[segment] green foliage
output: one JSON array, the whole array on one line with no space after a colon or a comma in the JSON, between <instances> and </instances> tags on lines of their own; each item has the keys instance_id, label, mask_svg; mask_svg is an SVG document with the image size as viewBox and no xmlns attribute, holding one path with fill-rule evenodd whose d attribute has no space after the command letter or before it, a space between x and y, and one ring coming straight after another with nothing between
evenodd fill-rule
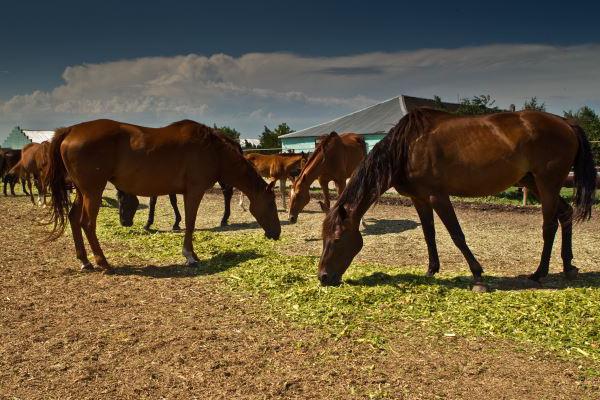
<instances>
[{"instance_id":1,"label":"green foliage","mask_svg":"<svg viewBox=\"0 0 600 400\"><path fill-rule=\"evenodd\" d=\"M253 144L248 141L244 139L241 139L241 144L243 149L254 149L258 148L258 146Z\"/></svg>"},{"instance_id":2,"label":"green foliage","mask_svg":"<svg viewBox=\"0 0 600 400\"><path fill-rule=\"evenodd\" d=\"M526 101L525 102L523 106L523 110L546 111L545 103L541 102L535 96L530 99Z\"/></svg>"},{"instance_id":3,"label":"green foliage","mask_svg":"<svg viewBox=\"0 0 600 400\"><path fill-rule=\"evenodd\" d=\"M286 123L282 123L276 127L275 130L271 130L266 126L264 126L264 129L260 136L260 143L259 148L266 149L277 149L281 148L281 142L279 137L286 134L294 132ZM271 151L274 153L278 152L278 150Z\"/></svg>"},{"instance_id":4,"label":"green foliage","mask_svg":"<svg viewBox=\"0 0 600 400\"><path fill-rule=\"evenodd\" d=\"M446 107L443 102L440 96L434 94L433 99L435 103L435 104L434 108L439 110L446 111Z\"/></svg>"},{"instance_id":5,"label":"green foliage","mask_svg":"<svg viewBox=\"0 0 600 400\"><path fill-rule=\"evenodd\" d=\"M490 95L480 95L469 98L465 98L461 99L460 105L456 113L460 115L480 115L494 113L502 111L496 106L494 106L495 102Z\"/></svg>"},{"instance_id":6,"label":"green foliage","mask_svg":"<svg viewBox=\"0 0 600 400\"><path fill-rule=\"evenodd\" d=\"M262 233L220 233L196 231L194 245L201 260L199 268L180 267L167 273L201 277L210 274L220 274L224 287L253 293L264 299L274 318L284 318L300 325L320 328L334 337L350 336L358 342L385 349L387 339L392 335L412 335L486 337L506 339L525 344L528 348L550 350L569 358L585 357L595 366L589 373L598 374L600 366L600 275L592 273L568 284L562 277L550 276L545 284L546 290L524 290L514 283L521 278L485 277L492 288L506 288L515 285L514 289L481 294L471 293L468 274L441 274L436 278L425 277L421 268L411 267L384 266L372 263L353 263L341 287L321 287L316 280L317 257L283 255L278 250L278 243L265 239ZM119 226L117 213L112 208L102 208L97 230L102 240L116 243L117 252L107 255L113 259L134 260L147 264L183 263L180 253L183 233L150 233L143 230L141 217L131 229ZM161 266L139 268L153 268L160 274Z\"/></svg>"},{"instance_id":7,"label":"green foliage","mask_svg":"<svg viewBox=\"0 0 600 400\"><path fill-rule=\"evenodd\" d=\"M228 126L217 127L215 123L214 128L219 130L224 134L228 136L239 143L240 141L240 132L235 129Z\"/></svg>"},{"instance_id":8,"label":"green foliage","mask_svg":"<svg viewBox=\"0 0 600 400\"><path fill-rule=\"evenodd\" d=\"M600 141L600 118L596 112L588 106L584 106L575 112L571 111L564 111L564 117L575 120L585 131L590 141ZM592 151L594 155L596 165L600 165L600 143L592 143Z\"/></svg>"}]
</instances>

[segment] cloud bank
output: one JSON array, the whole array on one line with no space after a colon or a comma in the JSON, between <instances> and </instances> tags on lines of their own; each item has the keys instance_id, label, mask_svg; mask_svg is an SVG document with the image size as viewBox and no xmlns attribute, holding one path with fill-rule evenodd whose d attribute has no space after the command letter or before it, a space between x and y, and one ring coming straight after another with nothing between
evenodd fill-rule
<instances>
[{"instance_id":1,"label":"cloud bank","mask_svg":"<svg viewBox=\"0 0 600 400\"><path fill-rule=\"evenodd\" d=\"M64 83L50 91L36 91L0 100L0 129L5 132L15 125L31 128L52 128L95 118L111 118L157 127L184 118L190 118L209 124L230 125L240 130L247 137L256 137L265 125L273 126L284 121L297 130L400 94L431 97L436 94L449 101L482 93L493 95L504 108L511 102L519 106L529 97L536 96L547 104L550 111L559 113L565 109L572 109L587 104L600 109L600 45L561 47L542 45L490 45L486 46L452 49L426 49L407 52L362 54L339 57L311 57L285 53L252 53L234 57L224 54L206 56L193 54L173 57L152 57L67 67L62 76Z\"/></svg>"}]
</instances>

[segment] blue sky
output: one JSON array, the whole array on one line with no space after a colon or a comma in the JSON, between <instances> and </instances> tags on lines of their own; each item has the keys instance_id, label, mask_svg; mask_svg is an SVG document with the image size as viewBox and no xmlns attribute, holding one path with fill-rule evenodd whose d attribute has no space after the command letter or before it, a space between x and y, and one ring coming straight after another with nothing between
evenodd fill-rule
<instances>
[{"instance_id":1,"label":"blue sky","mask_svg":"<svg viewBox=\"0 0 600 400\"><path fill-rule=\"evenodd\" d=\"M0 32L0 136L15 124L33 128L50 128L92 118L111 117L155 126L188 116L203 122L233 125L249 137L256 137L263 126L288 121L296 130L400 93L428 96L438 94L449 100L489 92L503 106L513 103L520 104L529 96L538 95L555 112L585 104L600 106L600 94L594 95L599 76L595 62L600 59L599 5L588 2L474 2L281 1L245 2L111 1L12 2L4 4Z\"/></svg>"}]
</instances>

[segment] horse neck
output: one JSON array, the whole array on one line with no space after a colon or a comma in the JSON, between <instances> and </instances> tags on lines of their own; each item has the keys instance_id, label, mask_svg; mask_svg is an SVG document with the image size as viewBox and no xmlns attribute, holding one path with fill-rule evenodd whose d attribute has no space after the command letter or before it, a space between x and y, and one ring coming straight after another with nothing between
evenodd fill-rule
<instances>
[{"instance_id":1,"label":"horse neck","mask_svg":"<svg viewBox=\"0 0 600 400\"><path fill-rule=\"evenodd\" d=\"M310 186L321 174L323 170L323 162L324 162L322 153L315 155L311 162L304 167L298 179L300 183L299 190L309 190Z\"/></svg>"}]
</instances>

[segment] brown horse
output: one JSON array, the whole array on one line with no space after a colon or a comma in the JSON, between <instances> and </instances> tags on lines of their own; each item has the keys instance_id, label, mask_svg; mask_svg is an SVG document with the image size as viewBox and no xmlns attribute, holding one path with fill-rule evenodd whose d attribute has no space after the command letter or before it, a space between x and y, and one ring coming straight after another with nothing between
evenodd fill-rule
<instances>
[{"instance_id":1,"label":"brown horse","mask_svg":"<svg viewBox=\"0 0 600 400\"><path fill-rule=\"evenodd\" d=\"M48 166L44 179L52 191L52 210L50 222L55 225L50 238L56 238L64 231L67 215L71 226L77 255L84 269L93 268L87 257L83 241L82 228L86 235L98 266L104 269L110 268L100 246L96 233L96 222L104 188L109 181L115 186L127 193L144 196L154 196L180 192L184 197L185 221L186 227L182 253L189 265L197 265L198 258L194 252L192 240L198 208L205 191L220 180L243 191L250 198L250 211L264 230L268 238L278 239L281 231L273 189L262 180L248 161L213 129L193 121L181 121L162 128L149 128L107 120L97 120L59 129L51 143ZM66 188L65 177L67 173L76 189L76 196L72 206Z\"/></svg>"},{"instance_id":2,"label":"brown horse","mask_svg":"<svg viewBox=\"0 0 600 400\"><path fill-rule=\"evenodd\" d=\"M560 221L562 232L562 252L563 268L567 278L574 278L579 270L572 265L572 218L578 221L590 218L595 189L596 174L589 142L583 130L577 125L558 116L534 111L511 112L472 117L464 117L428 109L416 109L401 119L385 138L376 145L351 179L346 189L324 219L322 231L323 249L318 268L318 277L322 284L339 284L342 276L364 243L358 228L360 218L377 199L391 187L411 198L420 218L428 250L429 260L428 275L432 276L440 270L435 238L433 211L437 213L467 261L474 278L474 291L488 290L482 280L482 267L469 249L448 196L483 196L495 194L520 181L539 199L542 205L544 242L540 264L531 279L538 281L547 275L553 241ZM574 209L559 196L560 189L572 166L575 172Z\"/></svg>"},{"instance_id":3,"label":"brown horse","mask_svg":"<svg viewBox=\"0 0 600 400\"><path fill-rule=\"evenodd\" d=\"M266 154L250 153L245 155L246 159L250 161L261 176L274 182L279 180L280 184L280 190L282 198L283 209L285 210L287 205L286 200L286 180L298 175L306 158L305 153L295 154L287 154L283 153L277 154ZM243 195L240 198L240 205L243 209Z\"/></svg>"},{"instance_id":4,"label":"brown horse","mask_svg":"<svg viewBox=\"0 0 600 400\"><path fill-rule=\"evenodd\" d=\"M322 139L306 163L299 176L293 183L290 204L289 220L293 223L297 222L298 215L310 201L310 186L317 178L324 195L324 202L319 202L323 211L328 211L330 207L329 182L333 180L339 196L346 186L346 181L365 157L367 153L366 144L362 136L354 133L346 133L339 135L334 131Z\"/></svg>"},{"instance_id":5,"label":"brown horse","mask_svg":"<svg viewBox=\"0 0 600 400\"><path fill-rule=\"evenodd\" d=\"M46 192L45 187L42 182L42 175L47 163L47 156L50 146L48 141L45 141L40 144L36 143L31 143L25 146L22 150L20 161L9 171L8 175L13 179L20 178L26 182L29 189L30 198L32 203L36 204L33 196L31 180L32 177L38 193L38 205L46 205Z\"/></svg>"},{"instance_id":6,"label":"brown horse","mask_svg":"<svg viewBox=\"0 0 600 400\"><path fill-rule=\"evenodd\" d=\"M7 196L7 185L9 186L11 194L15 196L14 188L18 180L13 176L9 176L8 173L21 159L21 150L17 150L8 148L3 148L5 149L0 149L0 158L3 162L0 162L0 177L2 178L3 186L3 190L4 196ZM21 183L23 190L26 195L30 195L29 194L26 187L26 183L24 179L21 179Z\"/></svg>"},{"instance_id":7,"label":"brown horse","mask_svg":"<svg viewBox=\"0 0 600 400\"><path fill-rule=\"evenodd\" d=\"M140 202L135 195L128 194L118 190L117 195L119 206L120 225L128 227L133 225L133 220ZM221 222L219 226L224 227L228 225L228 219L230 215L230 206L233 193L233 187L221 183L221 188L224 198L224 213ZM181 230L180 224L181 218L177 202L177 196L174 194L169 194L169 200L175 216L175 220L172 228L175 232ZM149 203L149 209L147 222L144 226L144 230L150 230L154 222L155 209L157 200L157 196L151 196Z\"/></svg>"},{"instance_id":8,"label":"brown horse","mask_svg":"<svg viewBox=\"0 0 600 400\"><path fill-rule=\"evenodd\" d=\"M125 193L121 190L117 190L117 197L119 205L119 215L121 226L132 226L133 222L139 203L137 196ZM222 227L227 226L231 208L231 201L233 194L233 187L220 181L219 182L224 198L224 213L220 224ZM169 196L170 203L175 215L175 221L172 229L176 231L182 230L179 225L181 221L181 217L178 206L176 194L171 193ZM144 228L149 231L154 221L155 209L157 200L157 196L150 197L148 218ZM217 130L216 132L220 135L222 139L228 142L237 150L240 155L243 155L243 151L238 141L237 141Z\"/></svg>"}]
</instances>

